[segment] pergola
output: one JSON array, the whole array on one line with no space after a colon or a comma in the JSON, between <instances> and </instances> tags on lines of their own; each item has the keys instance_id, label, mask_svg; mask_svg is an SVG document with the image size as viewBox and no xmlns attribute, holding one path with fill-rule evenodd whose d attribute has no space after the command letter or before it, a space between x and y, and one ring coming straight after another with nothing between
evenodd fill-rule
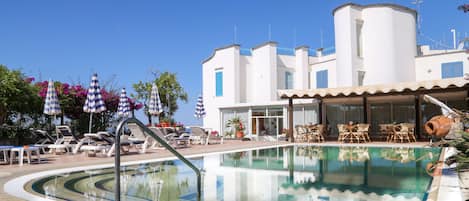
<instances>
[{"instance_id":1,"label":"pergola","mask_svg":"<svg viewBox=\"0 0 469 201\"><path fill-rule=\"evenodd\" d=\"M405 82L383 85L373 85L349 87L314 89L302 90L291 89L287 90L278 90L278 93L281 99L288 99L288 131L289 141L294 142L293 131L293 99L318 99L318 114L319 124L326 124L326 115L323 100L351 97L361 97L363 106L364 118L364 123L370 123L370 119L367 118L370 109L367 104L368 98L382 96L407 95L414 95L415 115L415 133L420 137L421 133L420 124L422 112L420 106L422 103L422 95L432 93L462 92L461 91L466 92L466 97L469 97L469 80L460 77L437 80L433 80L413 82Z\"/></svg>"}]
</instances>

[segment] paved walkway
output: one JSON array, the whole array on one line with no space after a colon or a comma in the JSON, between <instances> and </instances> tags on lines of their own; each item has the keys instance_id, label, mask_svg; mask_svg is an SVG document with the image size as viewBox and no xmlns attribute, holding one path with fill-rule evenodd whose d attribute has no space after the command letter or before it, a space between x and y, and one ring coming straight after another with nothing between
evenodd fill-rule
<instances>
[{"instance_id":1,"label":"paved walkway","mask_svg":"<svg viewBox=\"0 0 469 201\"><path fill-rule=\"evenodd\" d=\"M83 154L73 155L66 154L64 155L55 155L47 154L42 156L42 164L27 164L20 166L16 164L12 165L0 165L0 201L14 201L23 200L4 193L4 184L10 180L23 175L49 170L91 165L106 164L111 164L114 162L114 158L102 157L88 157ZM178 149L182 155L191 155L215 152L227 151L241 149L245 149L288 144L288 142L274 142L252 141L225 140L225 144L217 144L205 146L203 145L192 145L190 148ZM142 154L132 153L122 156L122 162L134 161L172 157L174 156L168 151L163 149L153 150L149 149L146 154ZM340 145L363 146L382 146L405 147L422 147L428 143L423 142L398 144L400 143L375 142L362 144L345 144L334 142L327 142L320 145Z\"/></svg>"}]
</instances>

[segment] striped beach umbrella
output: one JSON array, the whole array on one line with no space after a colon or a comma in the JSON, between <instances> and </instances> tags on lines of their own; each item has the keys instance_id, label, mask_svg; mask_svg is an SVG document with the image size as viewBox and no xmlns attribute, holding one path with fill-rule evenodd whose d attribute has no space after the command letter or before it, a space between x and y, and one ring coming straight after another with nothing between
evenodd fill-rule
<instances>
[{"instance_id":1,"label":"striped beach umbrella","mask_svg":"<svg viewBox=\"0 0 469 201\"><path fill-rule=\"evenodd\" d=\"M203 102L203 98L202 95L200 95L197 100L195 111L195 114L194 115L197 119L204 118L206 114Z\"/></svg>"},{"instance_id":2,"label":"striped beach umbrella","mask_svg":"<svg viewBox=\"0 0 469 201\"><path fill-rule=\"evenodd\" d=\"M124 87L121 91L120 98L119 100L117 112L118 116L123 117L129 117L130 115L130 106L128 98L126 94L126 91Z\"/></svg>"},{"instance_id":3,"label":"striped beach umbrella","mask_svg":"<svg viewBox=\"0 0 469 201\"><path fill-rule=\"evenodd\" d=\"M163 107L160 99L157 85L154 83L152 86L152 87L149 104L149 111L148 109L149 114L154 115L158 115L163 112Z\"/></svg>"},{"instance_id":4,"label":"striped beach umbrella","mask_svg":"<svg viewBox=\"0 0 469 201\"><path fill-rule=\"evenodd\" d=\"M148 111L151 116L156 115L154 116L158 115L163 112L163 107L160 99L157 85L154 83L153 83L151 92L150 96L149 105Z\"/></svg>"},{"instance_id":5,"label":"striped beach umbrella","mask_svg":"<svg viewBox=\"0 0 469 201\"><path fill-rule=\"evenodd\" d=\"M85 112L90 113L90 118L89 131L91 134L92 121L92 117L93 113L99 113L105 111L106 109L101 93L98 78L96 72L92 77L89 89L88 88L87 96L83 110Z\"/></svg>"},{"instance_id":6,"label":"striped beach umbrella","mask_svg":"<svg viewBox=\"0 0 469 201\"><path fill-rule=\"evenodd\" d=\"M48 81L48 86L46 96L43 113L49 115L56 115L61 114L61 110L57 94L56 90L54 86L54 82L51 80Z\"/></svg>"}]
</instances>

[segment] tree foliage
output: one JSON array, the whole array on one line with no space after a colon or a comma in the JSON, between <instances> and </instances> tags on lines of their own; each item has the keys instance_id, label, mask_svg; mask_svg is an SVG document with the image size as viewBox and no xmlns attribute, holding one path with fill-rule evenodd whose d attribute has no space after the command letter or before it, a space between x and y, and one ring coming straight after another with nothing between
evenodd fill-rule
<instances>
[{"instance_id":1,"label":"tree foliage","mask_svg":"<svg viewBox=\"0 0 469 201\"><path fill-rule=\"evenodd\" d=\"M175 73L167 72L160 73L155 71L153 74L155 78L149 82L143 82L141 81L132 85L136 93L131 96L140 101L144 103L145 107L144 111L148 118L150 124L152 123L151 118L148 112L148 107L152 84L155 82L158 88L161 101L164 108L164 112L159 115L159 121L168 121L175 122L172 118L175 112L179 109L178 101L188 102L188 95L178 81Z\"/></svg>"},{"instance_id":2,"label":"tree foliage","mask_svg":"<svg viewBox=\"0 0 469 201\"><path fill-rule=\"evenodd\" d=\"M25 77L19 70L9 70L5 65L0 65L0 125L5 124L13 124L14 121L23 121L27 117L33 118L34 117L41 113L41 99L37 95L37 90L31 83L34 79Z\"/></svg>"}]
</instances>

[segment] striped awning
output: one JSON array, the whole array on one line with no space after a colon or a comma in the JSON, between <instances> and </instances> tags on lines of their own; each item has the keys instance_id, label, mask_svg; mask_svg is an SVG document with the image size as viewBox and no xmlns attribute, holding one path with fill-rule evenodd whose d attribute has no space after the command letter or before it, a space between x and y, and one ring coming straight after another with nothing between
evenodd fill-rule
<instances>
[{"instance_id":1,"label":"striped awning","mask_svg":"<svg viewBox=\"0 0 469 201\"><path fill-rule=\"evenodd\" d=\"M278 90L278 95L282 98L321 98L328 97L345 96L369 94L369 95L380 94L394 93L398 92L411 91L425 90L438 89L457 88L462 87L469 86L469 81L461 77L456 78L452 78L436 80L431 80L415 82L404 82L391 84L359 86L353 87L328 88L320 89L296 90L297 89L282 90Z\"/></svg>"}]
</instances>

